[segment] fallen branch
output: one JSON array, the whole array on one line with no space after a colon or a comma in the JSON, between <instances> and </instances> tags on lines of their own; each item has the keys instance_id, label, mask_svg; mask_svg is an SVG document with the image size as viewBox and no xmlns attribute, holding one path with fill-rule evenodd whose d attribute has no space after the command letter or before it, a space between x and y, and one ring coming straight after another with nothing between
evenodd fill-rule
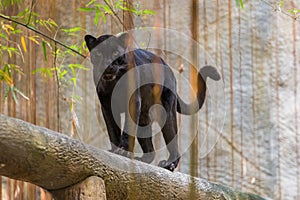
<instances>
[{"instance_id":1,"label":"fallen branch","mask_svg":"<svg viewBox=\"0 0 300 200\"><path fill-rule=\"evenodd\" d=\"M48 190L54 194L57 191L80 182L91 176L96 176L104 180L107 199L153 199L157 200L162 199L248 199L263 199L256 195L234 191L228 187L208 182L205 180L176 172L173 173L161 168L125 158L93 147L71 138L65 135L13 118L8 117L0 114L0 175L6 176L10 178L27 181L44 188Z\"/></svg>"}]
</instances>

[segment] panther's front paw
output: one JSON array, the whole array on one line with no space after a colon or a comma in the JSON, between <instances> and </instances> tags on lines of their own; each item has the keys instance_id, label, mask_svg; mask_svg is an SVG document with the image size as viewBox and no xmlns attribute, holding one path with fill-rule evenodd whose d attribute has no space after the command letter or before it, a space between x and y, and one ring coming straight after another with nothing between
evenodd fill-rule
<instances>
[{"instance_id":1,"label":"panther's front paw","mask_svg":"<svg viewBox=\"0 0 300 200\"><path fill-rule=\"evenodd\" d=\"M163 160L159 162L158 166L169 170L173 172L177 166L174 162L166 161L167 160Z\"/></svg>"}]
</instances>

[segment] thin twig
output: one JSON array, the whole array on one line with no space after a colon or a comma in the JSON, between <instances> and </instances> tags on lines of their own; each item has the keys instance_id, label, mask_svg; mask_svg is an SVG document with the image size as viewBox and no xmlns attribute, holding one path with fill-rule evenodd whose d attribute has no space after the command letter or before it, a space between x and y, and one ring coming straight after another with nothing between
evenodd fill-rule
<instances>
[{"instance_id":1,"label":"thin twig","mask_svg":"<svg viewBox=\"0 0 300 200\"><path fill-rule=\"evenodd\" d=\"M43 33L28 25L15 20L1 14L0 13L0 18L4 19L8 21L13 22L26 28L40 35L49 40L54 42L67 49L68 49L84 58L88 57L84 55L77 51L73 49L61 42Z\"/></svg>"},{"instance_id":2,"label":"thin twig","mask_svg":"<svg viewBox=\"0 0 300 200\"><path fill-rule=\"evenodd\" d=\"M293 15L288 12L285 11L280 9L280 7L273 6L275 5L271 3L266 0L260 0L263 2L268 6L270 7L275 11L277 11L287 16L292 18L293 19L297 21L299 21L299 16L297 15Z\"/></svg>"},{"instance_id":3,"label":"thin twig","mask_svg":"<svg viewBox=\"0 0 300 200\"><path fill-rule=\"evenodd\" d=\"M126 30L127 30L126 27L123 22L117 14L112 7L107 1L108 0L103 0L106 5L107 5L114 15L118 20L120 23L125 29Z\"/></svg>"}]
</instances>

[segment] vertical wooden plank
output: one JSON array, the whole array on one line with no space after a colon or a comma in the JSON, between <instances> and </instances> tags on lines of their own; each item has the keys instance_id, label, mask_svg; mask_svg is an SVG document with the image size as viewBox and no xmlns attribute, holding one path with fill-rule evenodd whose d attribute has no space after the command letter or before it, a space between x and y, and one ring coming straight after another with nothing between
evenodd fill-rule
<instances>
[{"instance_id":1,"label":"vertical wooden plank","mask_svg":"<svg viewBox=\"0 0 300 200\"><path fill-rule=\"evenodd\" d=\"M0 81L0 113L4 113L4 108L3 110L4 104L3 106L4 102L4 98L3 93L4 92L3 88L4 86L2 81ZM0 177L0 199L4 198L3 197L3 190L2 188L4 179L1 175ZM0 65L2 66L3 63L2 56L0 60ZM1 45L1 41L0 43Z\"/></svg>"},{"instance_id":2,"label":"vertical wooden plank","mask_svg":"<svg viewBox=\"0 0 300 200\"><path fill-rule=\"evenodd\" d=\"M12 193L12 189L13 181L12 179L7 179L6 194L7 198L9 199L13 199Z\"/></svg>"},{"instance_id":3,"label":"vertical wooden plank","mask_svg":"<svg viewBox=\"0 0 300 200\"><path fill-rule=\"evenodd\" d=\"M294 71L293 75L294 83L294 117L295 131L296 151L296 159L295 157L296 165L296 174L297 184L296 182L297 189L296 187L297 194L297 198L300 198L300 185L299 158L299 136L298 117L298 109L299 104L298 95L298 70L298 56L297 47L298 43L297 30L297 25L298 25L296 20L293 20L292 26L293 32L293 65Z\"/></svg>"},{"instance_id":4,"label":"vertical wooden plank","mask_svg":"<svg viewBox=\"0 0 300 200\"><path fill-rule=\"evenodd\" d=\"M59 108L59 84L58 80L57 73L53 73L55 74L53 77L52 82L53 92L52 90L51 109L51 116L52 118L50 126L52 130L55 130L59 132ZM51 1L49 13L50 17L54 19L56 22L58 18L56 15L57 5L55 1ZM53 60L51 64L53 68L56 68L57 66L56 60L57 58L55 53L53 56L52 54L52 60ZM55 52L57 48L57 44L54 44L53 51Z\"/></svg>"},{"instance_id":5,"label":"vertical wooden plank","mask_svg":"<svg viewBox=\"0 0 300 200\"><path fill-rule=\"evenodd\" d=\"M18 189L18 182L17 184L18 181L17 180L13 180L13 198L16 199L18 198L20 191Z\"/></svg>"},{"instance_id":6,"label":"vertical wooden plank","mask_svg":"<svg viewBox=\"0 0 300 200\"><path fill-rule=\"evenodd\" d=\"M41 188L40 189L40 200L53 200L52 195L47 191Z\"/></svg>"},{"instance_id":7,"label":"vertical wooden plank","mask_svg":"<svg viewBox=\"0 0 300 200\"><path fill-rule=\"evenodd\" d=\"M198 139L199 141L198 130L198 120L197 115L193 115L192 117L191 115L191 122L190 127L191 131L196 131L195 136L191 144L190 153L190 172L191 176L199 177L198 171L199 169L199 146ZM197 78L198 71L197 73L197 68L199 65L199 50L197 46L198 45L193 45L192 52L191 52L193 60L192 62L192 66L190 66L190 83L192 87L191 96L192 97L194 96L192 92L197 91L197 86L198 86L197 82L198 76ZM192 24L191 27L192 39L197 42L199 41L199 31L198 33L199 27L199 1L197 0L192 0L191 3L191 20ZM195 185L193 181L192 181L190 185L190 199L196 199L195 192Z\"/></svg>"},{"instance_id":8,"label":"vertical wooden plank","mask_svg":"<svg viewBox=\"0 0 300 200\"><path fill-rule=\"evenodd\" d=\"M231 167L232 179L232 187L234 187L235 186L234 181L235 183L234 177L235 171L234 164L235 166L234 151L234 103L233 84L233 62L232 43L232 8L231 1L228 1L228 19L229 43L229 57L230 77L230 84L229 82L230 88L230 123L231 149L231 155L232 163Z\"/></svg>"},{"instance_id":9,"label":"vertical wooden plank","mask_svg":"<svg viewBox=\"0 0 300 200\"><path fill-rule=\"evenodd\" d=\"M219 59L221 59L221 56L219 54L220 49L219 38L219 20L220 16L219 11L219 0L216 0L215 12L216 18L216 27L215 46L215 53L216 51L215 61L217 68L219 65ZM215 182L217 182L217 175L218 157L218 144L216 144L214 150L213 168L214 175L213 180ZM217 138L216 139L215 141L217 141ZM219 134L221 133L216 133ZM219 136L215 136L217 137Z\"/></svg>"},{"instance_id":10,"label":"vertical wooden plank","mask_svg":"<svg viewBox=\"0 0 300 200\"><path fill-rule=\"evenodd\" d=\"M20 193L19 191L19 200L24 200L24 195L25 197L24 193L25 189L24 191L24 182L22 181L18 181L18 185Z\"/></svg>"},{"instance_id":11,"label":"vertical wooden plank","mask_svg":"<svg viewBox=\"0 0 300 200\"><path fill-rule=\"evenodd\" d=\"M123 11L123 31L128 31L134 29L133 14L132 12L128 11ZM133 68L134 66L134 55L132 50L133 46L133 41L132 36L129 32L129 37L126 42L127 42L129 51L128 55L128 68L129 70ZM129 199L136 199L137 197L137 193L136 189L133 185L129 183ZM136 87L135 82L136 81L129 81L131 80L135 80L136 76L129 74L128 82L128 86L129 90L130 90ZM131 151L132 153L135 143L135 138L130 135L129 136L129 151ZM125 0L126 4L129 8L133 6L133 0ZM134 113L136 108L134 106L130 106L129 111L129 112ZM129 126L128 129L129 132L133 132L135 127ZM135 115L131 117L135 118ZM133 180L136 181L138 180Z\"/></svg>"},{"instance_id":12,"label":"vertical wooden plank","mask_svg":"<svg viewBox=\"0 0 300 200\"><path fill-rule=\"evenodd\" d=\"M2 190L3 180L2 176L0 176L0 199L2 199ZM1 94L1 89L0 92ZM1 100L0 103L1 105ZM1 109L0 111L1 113ZM0 95L0 97L1 97L1 96Z\"/></svg>"},{"instance_id":13,"label":"vertical wooden plank","mask_svg":"<svg viewBox=\"0 0 300 200\"><path fill-rule=\"evenodd\" d=\"M128 11L124 11L123 14L123 31L125 31L132 30L134 27L133 16L132 12ZM126 5L130 7L133 6L133 0L124 0L126 1Z\"/></svg>"},{"instance_id":14,"label":"vertical wooden plank","mask_svg":"<svg viewBox=\"0 0 300 200\"><path fill-rule=\"evenodd\" d=\"M256 62L257 62L255 49L256 47L256 43L255 36L253 28L251 28L251 67L252 65L251 72L251 77L252 97L252 102L251 109L252 107L252 112L253 140L253 149L254 153L253 162L256 169L257 169L257 140L255 132L257 130L256 125L257 127L256 114L256 100L255 98L256 92L255 88L256 84L256 75L255 77L256 71ZM252 2L250 5L250 27L254 27L253 20L254 19L253 8L255 9L256 8L252 5L256 2ZM257 170L254 171L254 176L252 177L250 177L254 182L257 174Z\"/></svg>"},{"instance_id":15,"label":"vertical wooden plank","mask_svg":"<svg viewBox=\"0 0 300 200\"><path fill-rule=\"evenodd\" d=\"M281 144L280 138L281 134L280 133L281 126L280 125L280 107L281 101L280 103L279 88L280 75L279 66L280 66L279 59L279 54L278 56L279 48L279 39L277 34L275 33L274 32L275 40L275 62L276 70L275 74L276 80L275 90L276 96L276 126L277 146L277 163L276 163L278 167L277 168L277 178L278 182L276 183L278 188L277 192L278 198L280 200L282 199L282 195L281 176L281 147L280 142ZM278 26L278 15L276 15L276 19L275 22L277 28Z\"/></svg>"},{"instance_id":16,"label":"vertical wooden plank","mask_svg":"<svg viewBox=\"0 0 300 200\"><path fill-rule=\"evenodd\" d=\"M239 77L240 103L240 145L241 149L240 156L240 172L241 170L240 177L240 184L241 182L239 189L243 190L243 181L242 181L244 178L244 155L243 149L244 151L244 146L243 142L244 140L243 125L244 127L243 120L243 111L244 113L243 106L243 93L244 93L242 85L243 84L242 81L243 77L242 76L242 62L241 39L241 28L242 30L241 23L241 9L238 9L238 15L239 13L238 22L238 40L239 58Z\"/></svg>"},{"instance_id":17,"label":"vertical wooden plank","mask_svg":"<svg viewBox=\"0 0 300 200\"><path fill-rule=\"evenodd\" d=\"M252 115L253 133L256 129L256 114L255 103L256 105L255 96L255 73L256 67L255 69L256 63L255 54L254 49L256 48L255 43L255 38L253 28L251 28L251 67L252 65L251 72L251 77L252 95L252 106L251 104L252 111ZM253 160L255 168L257 165L257 149L256 151L257 145L256 134L254 133L253 138L254 138L253 143L253 147L254 155ZM253 3L251 3L250 6L250 27L252 27L254 26L253 21L254 16L253 15ZM256 175L256 170L254 174ZM253 178L252 176L251 178Z\"/></svg>"},{"instance_id":18,"label":"vertical wooden plank","mask_svg":"<svg viewBox=\"0 0 300 200\"><path fill-rule=\"evenodd\" d=\"M166 14L167 10L165 6L166 6L166 1L161 2L163 3L162 5L160 1L153 1L153 8L156 13L157 13L154 17L154 27L166 27L166 22L167 18ZM165 45L166 47L166 37L167 31L158 31L153 36L157 42L156 44L158 48L154 50L155 54L159 56L163 56L165 60L166 59L167 59L165 52L163 52L164 48ZM162 70L156 69L153 75L153 79L155 82L159 82L160 76L155 76L162 73L162 77L164 72ZM162 144L162 137L154 137L155 141L154 147L155 146L159 146L159 144ZM155 94L161 94L161 91L158 86L153 89L156 90ZM159 95L155 95L155 100L157 104L159 100ZM168 157L169 154L166 150L162 156ZM156 161L161 158L161 156L157 156L156 155L155 160ZM161 11L163 8L163 21L161 18ZM176 139L177 139L178 142L178 136ZM162 35L160 34L163 33Z\"/></svg>"},{"instance_id":19,"label":"vertical wooden plank","mask_svg":"<svg viewBox=\"0 0 300 200\"><path fill-rule=\"evenodd\" d=\"M208 64L207 55L209 53L208 50L208 30L207 17L206 4L206 0L203 0L203 35L204 53L204 64L206 65ZM206 178L208 181L211 180L211 176L210 174L211 168L210 164L211 160L209 152L211 147L211 145L209 141L209 137L211 136L206 136L206 168L207 176ZM209 111L208 107L209 103L206 99L205 104L205 132L203 133L208 134L209 124ZM199 69L203 66L197 66L198 69L201 70ZM201 120L200 118L199 121Z\"/></svg>"},{"instance_id":20,"label":"vertical wooden plank","mask_svg":"<svg viewBox=\"0 0 300 200\"><path fill-rule=\"evenodd\" d=\"M124 31L128 31L134 29L133 14L132 12L128 11L124 11L123 14L123 29ZM129 32L129 37L127 40L127 42L129 50L128 65L128 69L130 69L134 67L134 55L132 50L133 46L133 39L131 34ZM135 143L135 138L130 135L129 136L129 151L131 151L132 153ZM126 5L129 7L133 7L133 0L126 0ZM128 86L130 88L135 88L136 86L134 81L129 81ZM129 76L128 80L135 80L134 74L129 74ZM135 113L135 107L131 105L129 109L132 109L128 112ZM129 132L134 132L134 127L129 127ZM134 118L135 118L135 116L131 116Z\"/></svg>"},{"instance_id":21,"label":"vertical wooden plank","mask_svg":"<svg viewBox=\"0 0 300 200\"><path fill-rule=\"evenodd\" d=\"M11 198L15 198L17 194L17 180L11 179L10 180L10 191ZM9 115L9 116L16 117L17 117L17 113L16 112L17 108L17 104L14 98L10 95L11 96L10 100L11 108ZM10 37L12 38L12 41L16 42L9 45L14 48L18 48L16 44L20 41L18 41L19 38L15 35L14 35ZM19 63L17 58L16 54L12 54L12 56L13 57L9 58L9 63ZM13 73L13 81L15 86L18 87L17 80L18 78L16 73ZM17 13L18 11L18 7L14 6L13 6L12 10L11 8L12 13ZM16 94L17 98L19 97Z\"/></svg>"},{"instance_id":22,"label":"vertical wooden plank","mask_svg":"<svg viewBox=\"0 0 300 200\"><path fill-rule=\"evenodd\" d=\"M82 111L83 124L82 124L84 132L85 132L83 140L86 141L89 139L90 139L91 130L89 124L89 116L88 111L89 101L87 90L88 92L88 79L89 81L88 72L85 70L81 72L82 74L81 83L82 81L82 87L81 85L82 90L82 94L83 100L82 98L83 113ZM86 28L87 27L86 22L86 14L83 12L81 12L80 15L80 26L84 28ZM75 6L78 7L84 7L85 3L86 2L79 1L79 3ZM84 36L82 33L81 38L84 38ZM79 14L75 12L75 14L73 15ZM76 17L75 15L74 17Z\"/></svg>"},{"instance_id":23,"label":"vertical wooden plank","mask_svg":"<svg viewBox=\"0 0 300 200\"><path fill-rule=\"evenodd\" d=\"M30 102L28 102L28 108L29 108L27 117L28 117L27 121L31 123L36 124L37 121L36 118L36 77L37 79L36 75L32 74L36 67L36 46L32 43L33 42L29 43L29 51L28 58L29 68L29 72L31 72L27 75L30 76L29 83L29 88L30 94L29 92ZM26 191L27 197L27 199L30 199L35 200L36 198L36 186L32 185L33 184L26 183L27 187L26 186L27 192ZM35 7L33 11L35 11L36 13L36 11ZM34 33L31 34L34 35Z\"/></svg>"},{"instance_id":24,"label":"vertical wooden plank","mask_svg":"<svg viewBox=\"0 0 300 200\"><path fill-rule=\"evenodd\" d=\"M37 199L36 192L36 186L32 184L27 183L27 199L32 199L33 200Z\"/></svg>"},{"instance_id":25,"label":"vertical wooden plank","mask_svg":"<svg viewBox=\"0 0 300 200\"><path fill-rule=\"evenodd\" d=\"M3 92L4 92L3 87L3 83L4 82L0 81L0 113L3 113L3 103L4 99ZM3 62L2 64L2 59L1 57L0 65L2 66Z\"/></svg>"}]
</instances>

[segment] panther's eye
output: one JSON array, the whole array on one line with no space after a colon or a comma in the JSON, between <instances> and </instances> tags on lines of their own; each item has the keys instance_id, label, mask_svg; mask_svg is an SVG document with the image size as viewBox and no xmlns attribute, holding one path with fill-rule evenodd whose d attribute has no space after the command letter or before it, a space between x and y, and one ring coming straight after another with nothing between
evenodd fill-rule
<instances>
[{"instance_id":1,"label":"panther's eye","mask_svg":"<svg viewBox=\"0 0 300 200\"><path fill-rule=\"evenodd\" d=\"M115 57L117 57L119 55L119 51L117 50L115 51L114 51L112 55Z\"/></svg>"}]
</instances>

